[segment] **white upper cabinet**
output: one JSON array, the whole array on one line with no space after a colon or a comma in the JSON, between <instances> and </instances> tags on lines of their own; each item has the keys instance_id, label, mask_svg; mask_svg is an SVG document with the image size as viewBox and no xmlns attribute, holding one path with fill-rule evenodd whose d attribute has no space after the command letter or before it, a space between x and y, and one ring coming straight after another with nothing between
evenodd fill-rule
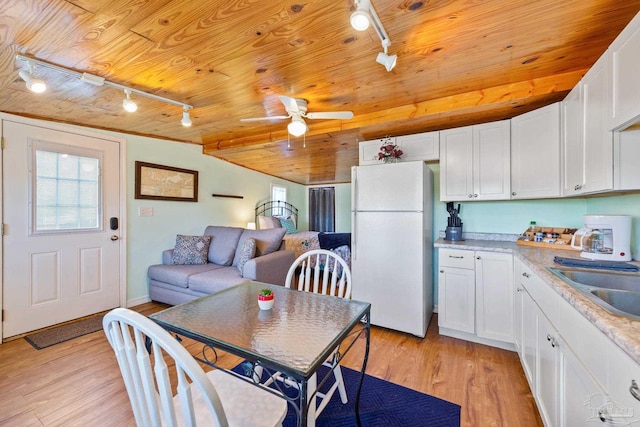
<instances>
[{"instance_id":1,"label":"white upper cabinet","mask_svg":"<svg viewBox=\"0 0 640 427\"><path fill-rule=\"evenodd\" d=\"M398 162L419 161L433 161L439 159L439 131L385 138L374 140L359 142L359 165L370 165L384 163L378 159L378 154L382 145L391 143L396 145L402 149L403 154Z\"/></svg>"},{"instance_id":2,"label":"white upper cabinet","mask_svg":"<svg viewBox=\"0 0 640 427\"><path fill-rule=\"evenodd\" d=\"M480 200L501 200L510 198L510 120L477 125L440 131L440 200L445 201Z\"/></svg>"},{"instance_id":3,"label":"white upper cabinet","mask_svg":"<svg viewBox=\"0 0 640 427\"><path fill-rule=\"evenodd\" d=\"M430 161L439 159L439 131L416 134L396 137L397 143L403 151L404 153L400 161Z\"/></svg>"},{"instance_id":4,"label":"white upper cabinet","mask_svg":"<svg viewBox=\"0 0 640 427\"><path fill-rule=\"evenodd\" d=\"M562 169L563 179L563 195L571 195L578 194L584 183L584 154L583 150L584 130L584 108L582 88L581 82L576 85L562 102L562 128L563 132L562 145L562 155L563 165Z\"/></svg>"},{"instance_id":5,"label":"white upper cabinet","mask_svg":"<svg viewBox=\"0 0 640 427\"><path fill-rule=\"evenodd\" d=\"M381 164L384 163L380 160L378 160L378 153L380 152L380 148L383 144L396 144L396 137L389 137L391 138L386 138L367 141L359 142L359 165L366 165Z\"/></svg>"},{"instance_id":6,"label":"white upper cabinet","mask_svg":"<svg viewBox=\"0 0 640 427\"><path fill-rule=\"evenodd\" d=\"M610 115L610 55L606 52L594 65L580 82L563 101L563 166L564 176L563 195L569 196L606 191L613 189L613 133L609 131L607 125Z\"/></svg>"},{"instance_id":7,"label":"white upper cabinet","mask_svg":"<svg viewBox=\"0 0 640 427\"><path fill-rule=\"evenodd\" d=\"M525 199L559 197L561 193L560 154L561 147L560 102L511 118L511 199Z\"/></svg>"},{"instance_id":8,"label":"white upper cabinet","mask_svg":"<svg viewBox=\"0 0 640 427\"><path fill-rule=\"evenodd\" d=\"M455 201L466 200L472 197L473 193L473 157L472 153L473 147L473 137L472 126L464 127L445 130L440 132L440 200L445 201Z\"/></svg>"},{"instance_id":9,"label":"white upper cabinet","mask_svg":"<svg viewBox=\"0 0 640 427\"><path fill-rule=\"evenodd\" d=\"M611 70L610 54L608 51L600 57L583 78L584 120L584 184L583 191L589 193L613 189L613 134L608 127L611 114L611 86L610 82Z\"/></svg>"},{"instance_id":10,"label":"white upper cabinet","mask_svg":"<svg viewBox=\"0 0 640 427\"><path fill-rule=\"evenodd\" d=\"M640 69L640 12L633 19L614 41L609 49L612 56L612 80L613 86L612 109L612 119L608 127L610 129L618 129L623 128L640 119L640 80L637 76Z\"/></svg>"}]
</instances>

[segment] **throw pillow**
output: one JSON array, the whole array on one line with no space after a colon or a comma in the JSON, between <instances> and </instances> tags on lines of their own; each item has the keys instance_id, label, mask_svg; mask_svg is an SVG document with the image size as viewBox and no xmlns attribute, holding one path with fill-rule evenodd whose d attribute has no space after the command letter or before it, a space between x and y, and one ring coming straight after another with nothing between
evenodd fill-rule
<instances>
[{"instance_id":1,"label":"throw pillow","mask_svg":"<svg viewBox=\"0 0 640 427\"><path fill-rule=\"evenodd\" d=\"M172 257L173 264L191 265L200 264L206 264L208 255L209 248L211 241L211 236L197 236L177 235L176 242Z\"/></svg>"},{"instance_id":2,"label":"throw pillow","mask_svg":"<svg viewBox=\"0 0 640 427\"><path fill-rule=\"evenodd\" d=\"M243 275L243 269L246 262L254 258L256 250L256 241L252 238L247 238L244 242L240 252L237 267L241 275Z\"/></svg>"},{"instance_id":3,"label":"throw pillow","mask_svg":"<svg viewBox=\"0 0 640 427\"><path fill-rule=\"evenodd\" d=\"M286 218L288 219L282 219L280 220L282 227L286 230L286 234L293 234L298 232L295 224L292 219Z\"/></svg>"},{"instance_id":4,"label":"throw pillow","mask_svg":"<svg viewBox=\"0 0 640 427\"><path fill-rule=\"evenodd\" d=\"M281 224L279 219L277 217L259 216L258 219L258 223L259 229L264 229L281 228Z\"/></svg>"}]
</instances>

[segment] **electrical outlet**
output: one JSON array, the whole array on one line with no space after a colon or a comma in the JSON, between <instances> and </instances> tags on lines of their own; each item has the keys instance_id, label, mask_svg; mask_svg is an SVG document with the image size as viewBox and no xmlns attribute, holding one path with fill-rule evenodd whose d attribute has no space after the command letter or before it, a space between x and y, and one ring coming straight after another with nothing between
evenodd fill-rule
<instances>
[{"instance_id":1,"label":"electrical outlet","mask_svg":"<svg viewBox=\"0 0 640 427\"><path fill-rule=\"evenodd\" d=\"M153 216L153 208L151 207L139 207L138 210L138 216L143 217L148 217Z\"/></svg>"}]
</instances>

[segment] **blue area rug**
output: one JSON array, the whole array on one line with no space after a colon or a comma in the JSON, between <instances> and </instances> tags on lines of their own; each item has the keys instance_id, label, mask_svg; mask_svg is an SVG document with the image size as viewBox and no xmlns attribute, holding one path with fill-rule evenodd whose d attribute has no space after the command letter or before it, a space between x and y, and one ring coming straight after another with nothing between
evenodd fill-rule
<instances>
[{"instance_id":1,"label":"blue area rug","mask_svg":"<svg viewBox=\"0 0 640 427\"><path fill-rule=\"evenodd\" d=\"M444 400L422 393L367 375L363 382L360 400L360 415L363 426L398 427L460 427L460 406ZM345 367L341 367L349 401L347 404L342 404L337 390L334 394L330 402L316 422L316 427L352 427L356 425L354 404L360 373ZM297 422L295 410L290 405L283 427L295 427ZM246 374L244 368L241 364L232 369L237 373ZM328 368L322 367L318 378L322 378L328 371Z\"/></svg>"}]
</instances>

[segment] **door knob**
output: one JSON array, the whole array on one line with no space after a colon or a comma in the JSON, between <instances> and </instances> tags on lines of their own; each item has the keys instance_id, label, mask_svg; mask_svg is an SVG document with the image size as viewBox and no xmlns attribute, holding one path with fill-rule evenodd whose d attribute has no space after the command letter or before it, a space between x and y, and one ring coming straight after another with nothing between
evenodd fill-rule
<instances>
[{"instance_id":1,"label":"door knob","mask_svg":"<svg viewBox=\"0 0 640 427\"><path fill-rule=\"evenodd\" d=\"M115 235L112 235L110 239L113 241L115 241L119 240L119 236Z\"/></svg>"}]
</instances>

